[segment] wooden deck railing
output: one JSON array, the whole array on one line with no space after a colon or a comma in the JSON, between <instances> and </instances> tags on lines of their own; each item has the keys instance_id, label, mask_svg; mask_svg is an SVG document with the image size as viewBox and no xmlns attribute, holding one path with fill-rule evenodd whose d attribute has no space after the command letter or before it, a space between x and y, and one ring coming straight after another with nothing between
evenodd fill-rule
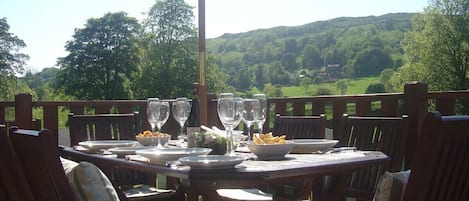
<instances>
[{"instance_id":1,"label":"wooden deck railing","mask_svg":"<svg viewBox=\"0 0 469 201\"><path fill-rule=\"evenodd\" d=\"M380 116L400 116L404 114L408 115L410 124L408 132L406 156L410 159L412 158L413 148L418 139L418 130L423 117L427 111L437 110L446 115L456 114L458 101L463 102L469 100L469 91L428 92L426 83L410 82L405 84L403 93L366 94L358 95L328 96L295 97L283 98L268 98L269 112L267 122L263 130L269 130L273 127L272 120L275 114L302 115L311 115L326 114L329 120L328 128L333 129L333 138L337 138L337 132L341 115L346 114L365 116L369 115ZM77 114L92 113L128 113L139 111L143 119L146 119L146 100L82 101L41 101L33 102L30 94L18 94L13 102L0 102L0 122L13 121L22 128L33 128L33 121L32 109L39 109L42 113L42 126L51 130L54 134L59 134L59 111L63 110ZM207 122L201 122L210 126L215 125L220 126L216 108L216 96L210 93L207 98ZM177 133L178 125L173 118L170 118L164 128L168 133ZM6 120L6 111L14 109L14 119ZM147 121L143 121L142 129L149 129ZM467 110L459 113L468 114Z\"/></svg>"}]
</instances>

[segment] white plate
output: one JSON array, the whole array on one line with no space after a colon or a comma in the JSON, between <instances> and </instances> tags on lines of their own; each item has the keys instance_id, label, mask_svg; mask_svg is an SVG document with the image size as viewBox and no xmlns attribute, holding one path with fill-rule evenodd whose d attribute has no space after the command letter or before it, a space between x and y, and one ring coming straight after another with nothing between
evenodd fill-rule
<instances>
[{"instance_id":1,"label":"white plate","mask_svg":"<svg viewBox=\"0 0 469 201\"><path fill-rule=\"evenodd\" d=\"M206 155L211 152L211 149L207 148L170 148L166 149L153 149L137 150L136 153L137 154L144 157L149 159L150 163L162 165L166 164L167 161L173 161L177 160L182 157L189 156L193 156Z\"/></svg>"},{"instance_id":2,"label":"white plate","mask_svg":"<svg viewBox=\"0 0 469 201\"><path fill-rule=\"evenodd\" d=\"M329 149L336 145L338 142L338 140L320 139L295 139L291 141L295 142L292 150L291 153L309 153L321 151Z\"/></svg>"},{"instance_id":3,"label":"white plate","mask_svg":"<svg viewBox=\"0 0 469 201\"><path fill-rule=\"evenodd\" d=\"M134 146L138 143L137 141L125 140L99 140L95 141L86 141L77 143L80 145L91 150L107 149L117 147L130 147Z\"/></svg>"},{"instance_id":4,"label":"white plate","mask_svg":"<svg viewBox=\"0 0 469 201\"><path fill-rule=\"evenodd\" d=\"M150 149L155 148L151 146L137 146L135 147L116 147L108 149L108 151L119 156L120 157L127 155L135 155L137 150Z\"/></svg>"},{"instance_id":5,"label":"white plate","mask_svg":"<svg viewBox=\"0 0 469 201\"><path fill-rule=\"evenodd\" d=\"M222 169L233 168L237 165L247 159L245 157L237 156L214 155L206 155L204 156L195 156L183 157L178 160L184 165L190 166L191 168L198 169Z\"/></svg>"}]
</instances>

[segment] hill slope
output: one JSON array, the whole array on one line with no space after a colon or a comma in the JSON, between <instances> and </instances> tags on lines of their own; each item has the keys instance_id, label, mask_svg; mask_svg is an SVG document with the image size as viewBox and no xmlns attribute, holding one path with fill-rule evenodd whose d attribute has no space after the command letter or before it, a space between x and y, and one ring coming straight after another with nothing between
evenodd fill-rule
<instances>
[{"instance_id":1,"label":"hill slope","mask_svg":"<svg viewBox=\"0 0 469 201\"><path fill-rule=\"evenodd\" d=\"M223 71L230 75L229 83L240 90L247 90L252 85L260 87L266 83L285 85L299 85L298 77L300 74L305 75L313 82L319 82L337 79L344 77L354 77L373 76L379 74L384 68L395 68L402 65L402 50L400 44L405 32L411 28L410 20L415 13L393 13L380 16L358 17L344 17L315 22L299 26L289 27L284 26L267 29L262 29L236 34L225 34L217 38L207 40L207 51L209 55L216 55L217 63Z\"/></svg>"}]
</instances>

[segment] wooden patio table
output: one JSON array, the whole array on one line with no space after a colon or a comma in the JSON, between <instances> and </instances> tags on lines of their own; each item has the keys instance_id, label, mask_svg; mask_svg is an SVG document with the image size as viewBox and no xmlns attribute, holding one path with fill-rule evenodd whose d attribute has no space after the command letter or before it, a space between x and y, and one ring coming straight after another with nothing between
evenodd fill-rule
<instances>
[{"instance_id":1,"label":"wooden patio table","mask_svg":"<svg viewBox=\"0 0 469 201\"><path fill-rule=\"evenodd\" d=\"M152 173L165 175L176 180L175 187L178 193L182 194L186 194L188 201L197 201L200 194L206 200L219 200L216 189L227 188L251 188L279 182L298 181L298 179L305 179L310 180L320 176L331 175L340 175L365 166L389 162L389 158L381 152L373 151L346 151L337 153L323 154L287 154L284 160L263 161L251 158L230 169L192 169L188 166L180 165L156 165L144 162L113 157L97 154L91 154L75 150L70 147L61 147L61 156L73 159L82 160L137 170ZM339 186L335 191L329 194L328 200L336 200L340 199L340 189L344 189ZM242 155L250 156L245 153L238 153Z\"/></svg>"}]
</instances>

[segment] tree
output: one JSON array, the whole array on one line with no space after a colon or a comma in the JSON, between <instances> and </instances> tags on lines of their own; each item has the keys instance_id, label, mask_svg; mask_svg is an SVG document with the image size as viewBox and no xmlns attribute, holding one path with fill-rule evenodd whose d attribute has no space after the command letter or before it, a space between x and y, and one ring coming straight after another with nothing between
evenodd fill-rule
<instances>
[{"instance_id":1,"label":"tree","mask_svg":"<svg viewBox=\"0 0 469 201\"><path fill-rule=\"evenodd\" d=\"M304 94L307 95L310 88L310 86L312 83L311 79L307 76L305 76L301 78L300 86L302 86L304 90Z\"/></svg>"},{"instance_id":2,"label":"tree","mask_svg":"<svg viewBox=\"0 0 469 201\"><path fill-rule=\"evenodd\" d=\"M100 18L90 18L83 29L76 29L72 40L67 42L65 49L71 53L65 57L59 59L60 70L57 77L57 83L56 88L63 90L65 94L73 96L80 99L86 99L90 100L99 99L111 100L116 99L128 99L132 97L129 85L131 79L131 75L138 70L140 52L137 42L137 36L140 26L135 18L127 17L127 13L121 12L116 13L108 13Z\"/></svg>"},{"instance_id":3,"label":"tree","mask_svg":"<svg viewBox=\"0 0 469 201\"><path fill-rule=\"evenodd\" d=\"M369 85L366 89L365 94L379 93L383 93L387 92L385 90L385 86L381 83L373 83Z\"/></svg>"},{"instance_id":4,"label":"tree","mask_svg":"<svg viewBox=\"0 0 469 201\"><path fill-rule=\"evenodd\" d=\"M280 62L274 62L271 67L270 70L271 72L270 77L270 81L272 85L286 85L290 84L290 79L288 74L283 68Z\"/></svg>"},{"instance_id":5,"label":"tree","mask_svg":"<svg viewBox=\"0 0 469 201\"><path fill-rule=\"evenodd\" d=\"M265 72L264 74L265 65L263 64L258 64L257 66L256 64L255 75L255 84L258 90L259 89L261 92L264 88L265 80Z\"/></svg>"},{"instance_id":6,"label":"tree","mask_svg":"<svg viewBox=\"0 0 469 201\"><path fill-rule=\"evenodd\" d=\"M349 80L345 79L340 79L342 80L338 80L336 83L336 88L340 90L341 94L341 95L345 95L348 87L349 85Z\"/></svg>"},{"instance_id":7,"label":"tree","mask_svg":"<svg viewBox=\"0 0 469 201\"><path fill-rule=\"evenodd\" d=\"M227 84L226 82L229 78L229 76L221 71L216 63L216 59L214 55L209 55L207 59L207 65L206 80L207 90L211 93L218 94L224 92L231 91L235 91L235 89Z\"/></svg>"},{"instance_id":8,"label":"tree","mask_svg":"<svg viewBox=\"0 0 469 201\"><path fill-rule=\"evenodd\" d=\"M321 57L319 49L316 46L312 45L307 45L303 50L303 57L302 64L303 62L303 67L307 69L315 69L319 68L323 66L323 60Z\"/></svg>"},{"instance_id":9,"label":"tree","mask_svg":"<svg viewBox=\"0 0 469 201\"><path fill-rule=\"evenodd\" d=\"M392 69L386 68L388 69L384 69L380 74L380 78L379 76L380 81L383 85L385 89L385 91L389 92L393 92L393 87L390 80L391 78L391 77L395 71Z\"/></svg>"},{"instance_id":10,"label":"tree","mask_svg":"<svg viewBox=\"0 0 469 201\"><path fill-rule=\"evenodd\" d=\"M0 84L0 99L4 100L8 99L12 99L16 92L15 87L17 78L16 75L24 72L24 68L25 62L30 57L27 55L19 52L19 49L26 47L26 45L23 40L20 39L12 33L9 32L9 26L7 22L6 18L0 18L0 82L3 84Z\"/></svg>"},{"instance_id":11,"label":"tree","mask_svg":"<svg viewBox=\"0 0 469 201\"><path fill-rule=\"evenodd\" d=\"M394 86L403 85L404 81L417 80L426 82L430 90L456 90L467 89L469 85L467 77L467 73L469 65L469 6L467 1L453 0L432 0L424 13L414 17L412 21L412 30L406 34L403 43L404 56L407 63L391 78Z\"/></svg>"},{"instance_id":12,"label":"tree","mask_svg":"<svg viewBox=\"0 0 469 201\"><path fill-rule=\"evenodd\" d=\"M372 47L374 48L367 48L359 52L355 60L354 70L353 75L360 77L373 75L377 75L384 69L389 66L393 66L393 62L391 57L382 50L383 49Z\"/></svg>"},{"instance_id":13,"label":"tree","mask_svg":"<svg viewBox=\"0 0 469 201\"><path fill-rule=\"evenodd\" d=\"M269 97L282 97L283 95L283 91L282 93L281 86L279 85L275 85L267 84L263 92L265 94Z\"/></svg>"},{"instance_id":14,"label":"tree","mask_svg":"<svg viewBox=\"0 0 469 201\"><path fill-rule=\"evenodd\" d=\"M237 79L238 84L237 88L244 91L248 91L250 89L251 85L251 80L250 75L248 71L248 69L244 68L245 69L241 69L239 73L238 72L236 81Z\"/></svg>"},{"instance_id":15,"label":"tree","mask_svg":"<svg viewBox=\"0 0 469 201\"><path fill-rule=\"evenodd\" d=\"M290 72L294 72L297 68L297 65L296 58L295 54L289 53L287 53L283 55L282 61L282 65L285 66L285 69Z\"/></svg>"},{"instance_id":16,"label":"tree","mask_svg":"<svg viewBox=\"0 0 469 201\"><path fill-rule=\"evenodd\" d=\"M156 2L149 11L146 18L143 23L144 31L144 43L145 50L143 59L142 72L139 79L135 82L133 88L139 98L152 97L168 98L182 96L190 96L192 83L197 81L198 75L197 43L196 30L193 21L194 15L192 11L192 7L182 0L162 0Z\"/></svg>"},{"instance_id":17,"label":"tree","mask_svg":"<svg viewBox=\"0 0 469 201\"><path fill-rule=\"evenodd\" d=\"M319 86L317 89L316 93L314 94L318 96L323 95L331 95L333 94L331 89L328 88L323 86Z\"/></svg>"}]
</instances>

